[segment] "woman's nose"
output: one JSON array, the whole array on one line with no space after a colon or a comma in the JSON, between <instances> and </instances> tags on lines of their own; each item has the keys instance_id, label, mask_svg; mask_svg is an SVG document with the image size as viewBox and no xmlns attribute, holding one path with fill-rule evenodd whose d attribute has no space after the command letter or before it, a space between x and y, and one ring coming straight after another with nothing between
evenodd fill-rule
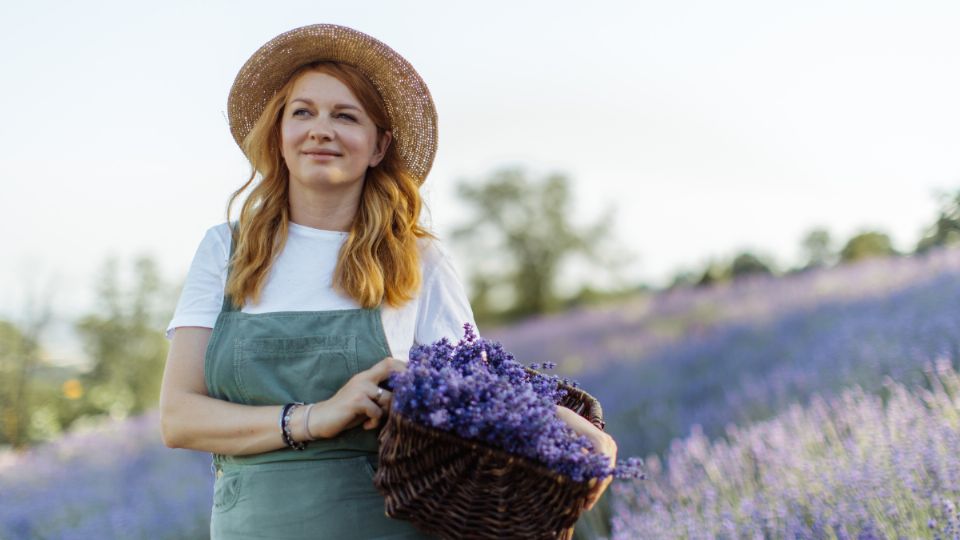
<instances>
[{"instance_id":1,"label":"woman's nose","mask_svg":"<svg viewBox=\"0 0 960 540\"><path fill-rule=\"evenodd\" d=\"M315 140L322 140L324 139L333 140L335 132L330 122L319 118L311 124L310 128L309 137Z\"/></svg>"}]
</instances>

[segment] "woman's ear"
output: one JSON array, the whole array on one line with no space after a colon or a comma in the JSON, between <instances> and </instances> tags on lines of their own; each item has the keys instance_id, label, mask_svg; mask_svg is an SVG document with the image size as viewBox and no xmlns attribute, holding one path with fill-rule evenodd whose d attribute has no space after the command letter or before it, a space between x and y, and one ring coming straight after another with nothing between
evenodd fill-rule
<instances>
[{"instance_id":1,"label":"woman's ear","mask_svg":"<svg viewBox=\"0 0 960 540\"><path fill-rule=\"evenodd\" d=\"M371 156L370 167L375 167L384 157L390 144L392 143L392 132L386 130L379 139L378 144L372 157Z\"/></svg>"}]
</instances>

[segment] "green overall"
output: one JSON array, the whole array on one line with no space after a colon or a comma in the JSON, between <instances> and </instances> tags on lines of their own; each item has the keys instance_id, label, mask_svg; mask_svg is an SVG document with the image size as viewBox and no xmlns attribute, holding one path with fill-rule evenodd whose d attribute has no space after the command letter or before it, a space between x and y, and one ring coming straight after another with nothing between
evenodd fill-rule
<instances>
[{"instance_id":1,"label":"green overall","mask_svg":"<svg viewBox=\"0 0 960 540\"><path fill-rule=\"evenodd\" d=\"M378 430L365 431L359 425L333 438L314 441L303 452L288 448L252 455L232 456L213 454L215 477L210 533L212 539L430 539L407 522L386 517L383 498L373 484L378 447ZM250 314L236 310L225 293L223 307L213 329L205 357L205 381L209 396L246 405L277 405L297 401L311 403L329 399L354 375L390 355L378 308L323 311L293 311ZM282 440L278 424L277 439Z\"/></svg>"}]
</instances>

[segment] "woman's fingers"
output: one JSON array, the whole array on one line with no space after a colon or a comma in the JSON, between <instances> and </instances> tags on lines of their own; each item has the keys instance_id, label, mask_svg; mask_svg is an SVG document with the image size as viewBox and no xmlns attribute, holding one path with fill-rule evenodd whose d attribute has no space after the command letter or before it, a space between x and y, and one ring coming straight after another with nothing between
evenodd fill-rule
<instances>
[{"instance_id":1,"label":"woman's fingers","mask_svg":"<svg viewBox=\"0 0 960 540\"><path fill-rule=\"evenodd\" d=\"M558 417L562 420L577 433L591 438L595 432L603 433L590 422L572 410L563 406L557 405L556 409Z\"/></svg>"},{"instance_id":2,"label":"woman's fingers","mask_svg":"<svg viewBox=\"0 0 960 540\"><path fill-rule=\"evenodd\" d=\"M392 372L398 371L402 371L406 369L406 362L392 357L387 357L382 360L364 372L365 372L376 385L388 378Z\"/></svg>"},{"instance_id":3,"label":"woman's fingers","mask_svg":"<svg viewBox=\"0 0 960 540\"><path fill-rule=\"evenodd\" d=\"M372 399L382 409L386 412L390 411L389 410L389 406L392 401L393 393L381 387L377 387L377 390L375 394Z\"/></svg>"},{"instance_id":4,"label":"woman's fingers","mask_svg":"<svg viewBox=\"0 0 960 540\"><path fill-rule=\"evenodd\" d=\"M364 429L372 429L376 427L384 413L382 409L372 399L366 399L362 405L362 412L369 418L363 423Z\"/></svg>"},{"instance_id":5,"label":"woman's fingers","mask_svg":"<svg viewBox=\"0 0 960 540\"><path fill-rule=\"evenodd\" d=\"M613 438L573 411L565 407L557 406L558 417L577 433L586 437L597 452L601 453L608 457L610 466L614 467L616 463L617 446ZM585 509L590 510L596 505L603 493L612 481L613 476L608 476L602 479L595 479L590 482L594 485L587 499Z\"/></svg>"},{"instance_id":6,"label":"woman's fingers","mask_svg":"<svg viewBox=\"0 0 960 540\"><path fill-rule=\"evenodd\" d=\"M598 450L608 456L609 456L611 466L614 466L616 462L617 451L617 447L614 439L605 433L599 431L599 434L594 442L595 445L599 445Z\"/></svg>"},{"instance_id":7,"label":"woman's fingers","mask_svg":"<svg viewBox=\"0 0 960 540\"><path fill-rule=\"evenodd\" d=\"M585 510L589 511L596 505L603 493L612 481L613 477L609 476L601 480L594 478L590 482L593 487L589 493L586 502Z\"/></svg>"},{"instance_id":8,"label":"woman's fingers","mask_svg":"<svg viewBox=\"0 0 960 540\"><path fill-rule=\"evenodd\" d=\"M558 405L557 410L558 417L577 433L588 438L588 439L597 451L609 456L612 464L615 464L616 452L617 448L614 440L608 435L580 415L569 409Z\"/></svg>"},{"instance_id":9,"label":"woman's fingers","mask_svg":"<svg viewBox=\"0 0 960 540\"><path fill-rule=\"evenodd\" d=\"M383 415L383 411L377 400L377 392L373 392L366 397L368 398L361 401L361 412L372 418L379 418Z\"/></svg>"},{"instance_id":10,"label":"woman's fingers","mask_svg":"<svg viewBox=\"0 0 960 540\"><path fill-rule=\"evenodd\" d=\"M323 432L334 436L344 430L363 425L364 429L373 429L377 427L384 415L389 413L392 402L392 393L377 384L388 378L392 372L406 370L406 362L393 358L387 357L368 369L355 374L329 401L328 406L336 413L331 415L327 426Z\"/></svg>"},{"instance_id":11,"label":"woman's fingers","mask_svg":"<svg viewBox=\"0 0 960 540\"><path fill-rule=\"evenodd\" d=\"M378 401L378 403L384 411L388 413L391 409L392 405L392 392L384 391L382 395Z\"/></svg>"},{"instance_id":12,"label":"woman's fingers","mask_svg":"<svg viewBox=\"0 0 960 540\"><path fill-rule=\"evenodd\" d=\"M354 403L352 407L355 412L356 416L350 423L347 429L362 423L365 430L373 429L377 427L384 414L389 412L392 402L392 393L378 385L380 382L386 380L392 372L406 370L406 362L388 356L368 369L356 374L349 385L352 389L350 393L357 392L361 395L353 394Z\"/></svg>"}]
</instances>

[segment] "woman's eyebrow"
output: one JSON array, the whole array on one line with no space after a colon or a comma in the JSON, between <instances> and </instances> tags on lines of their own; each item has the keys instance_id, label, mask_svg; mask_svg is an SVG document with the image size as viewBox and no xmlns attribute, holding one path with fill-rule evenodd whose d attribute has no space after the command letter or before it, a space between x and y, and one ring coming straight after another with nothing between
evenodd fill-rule
<instances>
[{"instance_id":1,"label":"woman's eyebrow","mask_svg":"<svg viewBox=\"0 0 960 540\"><path fill-rule=\"evenodd\" d=\"M350 104L335 104L333 108L338 109L353 109L358 111L362 111L362 109L354 105ZM302 98L298 97L291 100L291 104L298 101L305 103L312 106L314 105L314 102L308 98Z\"/></svg>"}]
</instances>

